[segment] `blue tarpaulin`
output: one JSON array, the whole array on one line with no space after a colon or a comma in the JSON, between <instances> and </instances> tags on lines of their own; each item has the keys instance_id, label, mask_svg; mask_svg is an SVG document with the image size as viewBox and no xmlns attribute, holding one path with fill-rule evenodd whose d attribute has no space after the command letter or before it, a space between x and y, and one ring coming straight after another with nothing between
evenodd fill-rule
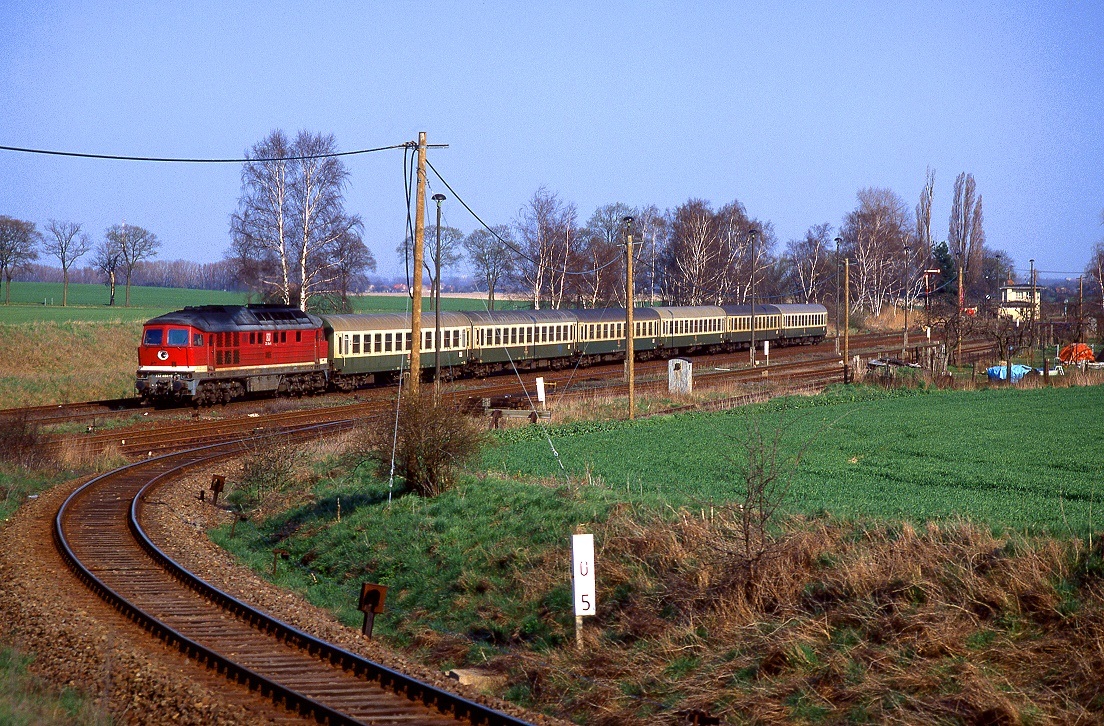
<instances>
[{"instance_id":1,"label":"blue tarpaulin","mask_svg":"<svg viewBox=\"0 0 1104 726\"><path fill-rule=\"evenodd\" d=\"M986 369L989 380L1006 380L1008 374L1006 365L996 365ZM1015 383L1022 379L1024 375L1032 370L1030 367L1018 364L1014 364L1011 368L1012 382Z\"/></svg>"}]
</instances>

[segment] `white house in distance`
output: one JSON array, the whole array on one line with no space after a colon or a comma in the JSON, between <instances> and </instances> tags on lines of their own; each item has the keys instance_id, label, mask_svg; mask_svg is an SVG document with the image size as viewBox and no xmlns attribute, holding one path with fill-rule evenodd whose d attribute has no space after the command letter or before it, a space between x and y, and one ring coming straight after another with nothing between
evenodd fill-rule
<instances>
[{"instance_id":1,"label":"white house in distance","mask_svg":"<svg viewBox=\"0 0 1104 726\"><path fill-rule=\"evenodd\" d=\"M1041 316L1041 291L1037 286L1033 294L1032 285L1009 285L1000 287L1000 303L997 314L1013 319L1017 322L1025 322L1030 319L1040 320Z\"/></svg>"}]
</instances>

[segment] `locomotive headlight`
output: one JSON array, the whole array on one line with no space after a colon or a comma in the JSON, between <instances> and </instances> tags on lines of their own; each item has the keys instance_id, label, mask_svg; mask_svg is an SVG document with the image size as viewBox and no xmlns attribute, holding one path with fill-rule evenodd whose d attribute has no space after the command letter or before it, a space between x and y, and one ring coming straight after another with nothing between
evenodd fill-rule
<instances>
[{"instance_id":1,"label":"locomotive headlight","mask_svg":"<svg viewBox=\"0 0 1104 726\"><path fill-rule=\"evenodd\" d=\"M158 360L164 361L168 360L169 356L168 352L162 349L158 351L157 356Z\"/></svg>"}]
</instances>

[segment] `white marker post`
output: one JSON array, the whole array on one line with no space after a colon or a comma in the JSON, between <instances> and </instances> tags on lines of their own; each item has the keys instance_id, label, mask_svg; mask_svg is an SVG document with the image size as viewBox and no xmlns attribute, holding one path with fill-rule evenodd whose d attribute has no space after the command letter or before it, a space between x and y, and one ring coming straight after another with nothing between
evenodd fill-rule
<instances>
[{"instance_id":1,"label":"white marker post","mask_svg":"<svg viewBox=\"0 0 1104 726\"><path fill-rule=\"evenodd\" d=\"M581 651L583 647L582 636L582 627L583 617L594 615L596 611L596 598L593 534L575 534L572 539L573 549L573 579L576 625L576 634L577 648Z\"/></svg>"},{"instance_id":2,"label":"white marker post","mask_svg":"<svg viewBox=\"0 0 1104 726\"><path fill-rule=\"evenodd\" d=\"M545 407L545 383L543 377L538 377L535 379L537 395L537 398L541 405L542 411Z\"/></svg>"},{"instance_id":3,"label":"white marker post","mask_svg":"<svg viewBox=\"0 0 1104 726\"><path fill-rule=\"evenodd\" d=\"M763 347L765 359L765 365L769 367L769 359L770 351L769 340L763 340Z\"/></svg>"}]
</instances>

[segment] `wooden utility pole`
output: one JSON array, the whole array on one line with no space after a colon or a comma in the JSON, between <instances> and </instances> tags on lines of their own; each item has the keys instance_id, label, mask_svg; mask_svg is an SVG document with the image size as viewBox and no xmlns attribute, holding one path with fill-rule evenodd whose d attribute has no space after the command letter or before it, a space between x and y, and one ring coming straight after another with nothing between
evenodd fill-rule
<instances>
[{"instance_id":1,"label":"wooden utility pole","mask_svg":"<svg viewBox=\"0 0 1104 726\"><path fill-rule=\"evenodd\" d=\"M426 160L426 132L419 132L417 150L417 175L414 236L414 253L412 283L412 310L411 325L410 370L407 389L410 397L418 395L420 385L421 363L422 272L424 261Z\"/></svg>"},{"instance_id":2,"label":"wooden utility pole","mask_svg":"<svg viewBox=\"0 0 1104 726\"><path fill-rule=\"evenodd\" d=\"M633 274L633 239L631 226L634 218L627 215L624 219L626 231L626 375L628 390L628 417L631 421L635 416L634 365L634 297Z\"/></svg>"},{"instance_id":3,"label":"wooden utility pole","mask_svg":"<svg viewBox=\"0 0 1104 726\"><path fill-rule=\"evenodd\" d=\"M849 283L849 258L845 260L844 277L844 346L843 352L845 367L849 368L851 364L849 358L849 300L850 296ZM850 375L847 375L847 380L850 381Z\"/></svg>"}]
</instances>

